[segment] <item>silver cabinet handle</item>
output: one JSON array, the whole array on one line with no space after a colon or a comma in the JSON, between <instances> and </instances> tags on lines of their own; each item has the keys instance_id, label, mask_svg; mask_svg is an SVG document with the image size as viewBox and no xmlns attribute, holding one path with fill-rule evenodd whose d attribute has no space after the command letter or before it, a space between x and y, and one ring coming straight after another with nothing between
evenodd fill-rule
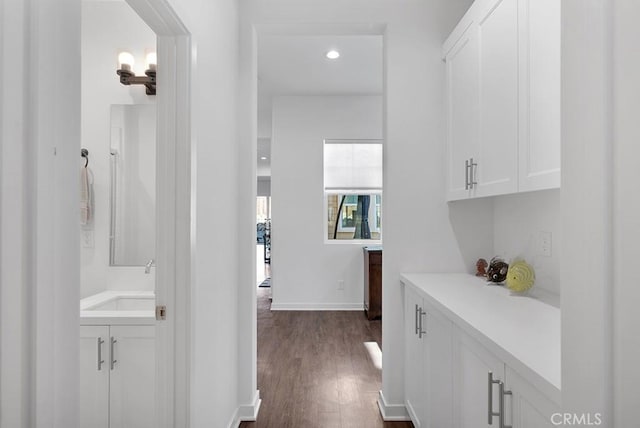
<instances>
[{"instance_id":1,"label":"silver cabinet handle","mask_svg":"<svg viewBox=\"0 0 640 428\"><path fill-rule=\"evenodd\" d=\"M476 184L477 186L477 181L475 180L476 170L478 164L473 161L473 158L471 158L469 164L469 189L473 189Z\"/></svg>"},{"instance_id":2,"label":"silver cabinet handle","mask_svg":"<svg viewBox=\"0 0 640 428\"><path fill-rule=\"evenodd\" d=\"M465 160L465 190L469 190L470 186L469 175L469 171L471 164L470 166L469 160Z\"/></svg>"},{"instance_id":3,"label":"silver cabinet handle","mask_svg":"<svg viewBox=\"0 0 640 428\"><path fill-rule=\"evenodd\" d=\"M417 304L415 306L415 334L419 334L418 318L418 314L420 310Z\"/></svg>"},{"instance_id":4,"label":"silver cabinet handle","mask_svg":"<svg viewBox=\"0 0 640 428\"><path fill-rule=\"evenodd\" d=\"M115 359L115 355L114 346L117 341L114 337L111 337L110 342L110 365L112 371L115 367L115 363L118 361Z\"/></svg>"},{"instance_id":5,"label":"silver cabinet handle","mask_svg":"<svg viewBox=\"0 0 640 428\"><path fill-rule=\"evenodd\" d=\"M105 362L102 357L102 344L104 344L104 339L103 341L101 337L97 337L97 371L101 371L102 364Z\"/></svg>"},{"instance_id":6,"label":"silver cabinet handle","mask_svg":"<svg viewBox=\"0 0 640 428\"><path fill-rule=\"evenodd\" d=\"M493 401L492 397L493 387L494 384L503 385L502 381L493 379L493 374L490 370L488 373L488 425L492 425L494 415L495 416L501 416L501 405L499 411L500 412L493 412Z\"/></svg>"},{"instance_id":7,"label":"silver cabinet handle","mask_svg":"<svg viewBox=\"0 0 640 428\"><path fill-rule=\"evenodd\" d=\"M500 416L499 421L499 428L513 428L512 425L506 425L505 422L505 410L504 412L505 407L504 403L506 394L512 396L512 391L505 391L503 382L499 382L499 393L500 397L499 408L499 412Z\"/></svg>"},{"instance_id":8,"label":"silver cabinet handle","mask_svg":"<svg viewBox=\"0 0 640 428\"><path fill-rule=\"evenodd\" d=\"M424 330L423 329L423 316L426 316L426 312L421 310L423 309L421 307L419 310L419 338L421 339L423 335L426 335L426 331Z\"/></svg>"}]
</instances>

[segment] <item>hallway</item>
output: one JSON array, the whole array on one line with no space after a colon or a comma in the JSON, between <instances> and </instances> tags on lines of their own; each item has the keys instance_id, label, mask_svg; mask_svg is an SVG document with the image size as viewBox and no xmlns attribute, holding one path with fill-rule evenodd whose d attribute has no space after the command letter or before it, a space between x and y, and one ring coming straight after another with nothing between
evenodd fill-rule
<instances>
[{"instance_id":1,"label":"hallway","mask_svg":"<svg viewBox=\"0 0 640 428\"><path fill-rule=\"evenodd\" d=\"M377 348L373 343L366 347L364 342L376 342L381 345L381 321L368 322L361 312L338 312L270 311L269 289L258 288L258 386L263 400L257 422L242 422L240 428L301 428L305 427L330 428L368 428L383 427L412 428L411 422L383 423L376 402L381 385L381 371L373 364L369 349Z\"/></svg>"}]
</instances>

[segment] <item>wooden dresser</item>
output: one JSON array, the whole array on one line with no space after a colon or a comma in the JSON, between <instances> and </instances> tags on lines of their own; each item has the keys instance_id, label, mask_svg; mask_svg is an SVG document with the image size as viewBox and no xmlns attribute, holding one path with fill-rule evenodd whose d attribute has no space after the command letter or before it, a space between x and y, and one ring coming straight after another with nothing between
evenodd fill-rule
<instances>
[{"instance_id":1,"label":"wooden dresser","mask_svg":"<svg viewBox=\"0 0 640 428\"><path fill-rule=\"evenodd\" d=\"M364 257L364 306L365 314L369 320L382 318L382 246L363 247Z\"/></svg>"}]
</instances>

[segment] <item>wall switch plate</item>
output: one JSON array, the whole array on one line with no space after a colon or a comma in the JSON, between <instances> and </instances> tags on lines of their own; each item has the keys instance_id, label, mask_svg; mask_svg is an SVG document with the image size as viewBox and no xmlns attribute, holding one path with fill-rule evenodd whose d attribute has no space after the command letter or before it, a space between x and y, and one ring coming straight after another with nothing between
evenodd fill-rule
<instances>
[{"instance_id":1,"label":"wall switch plate","mask_svg":"<svg viewBox=\"0 0 640 428\"><path fill-rule=\"evenodd\" d=\"M545 231L540 231L538 234L538 254L543 256L550 257L552 256L552 233Z\"/></svg>"},{"instance_id":2,"label":"wall switch plate","mask_svg":"<svg viewBox=\"0 0 640 428\"><path fill-rule=\"evenodd\" d=\"M345 282L344 280L338 280L337 285L338 286L338 290L344 290Z\"/></svg>"}]
</instances>

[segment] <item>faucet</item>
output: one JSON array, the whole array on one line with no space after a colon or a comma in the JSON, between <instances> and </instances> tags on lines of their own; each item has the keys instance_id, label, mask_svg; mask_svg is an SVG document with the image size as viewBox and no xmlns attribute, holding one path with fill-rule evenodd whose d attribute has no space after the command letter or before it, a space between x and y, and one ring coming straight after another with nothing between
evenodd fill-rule
<instances>
[{"instance_id":1,"label":"faucet","mask_svg":"<svg viewBox=\"0 0 640 428\"><path fill-rule=\"evenodd\" d=\"M150 259L145 266L145 274L149 274L151 270L152 269L150 268L155 266L155 261L154 259Z\"/></svg>"}]
</instances>

